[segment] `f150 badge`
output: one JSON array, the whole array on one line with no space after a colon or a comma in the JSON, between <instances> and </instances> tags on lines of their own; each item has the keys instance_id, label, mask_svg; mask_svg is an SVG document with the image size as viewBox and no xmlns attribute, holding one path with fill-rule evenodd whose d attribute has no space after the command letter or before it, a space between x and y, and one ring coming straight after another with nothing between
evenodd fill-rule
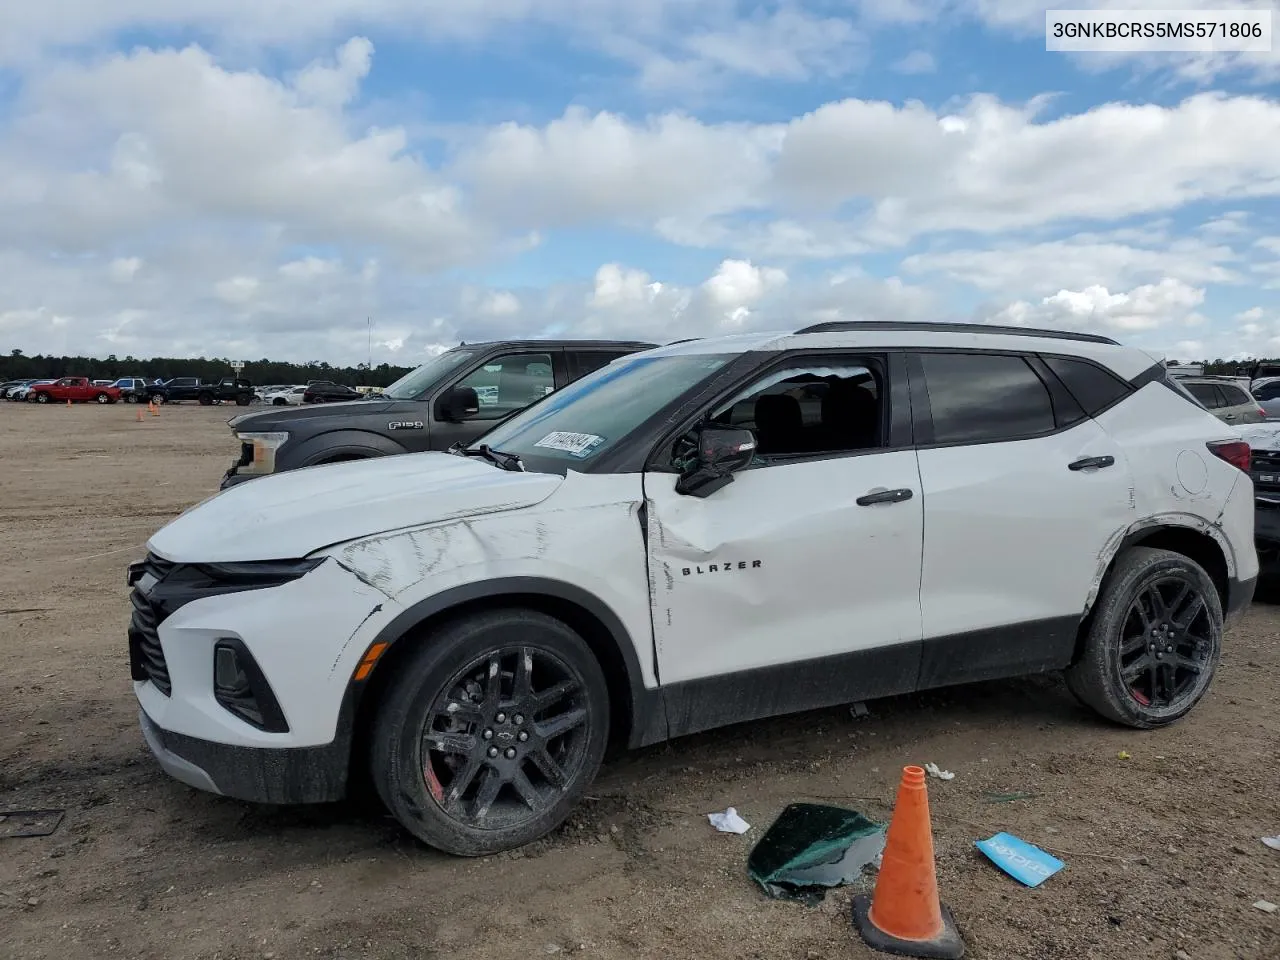
<instances>
[{"instance_id":1,"label":"f150 badge","mask_svg":"<svg viewBox=\"0 0 1280 960\"><path fill-rule=\"evenodd\" d=\"M393 421L388 423L388 429L393 431L398 430L423 430L425 425L423 421Z\"/></svg>"}]
</instances>

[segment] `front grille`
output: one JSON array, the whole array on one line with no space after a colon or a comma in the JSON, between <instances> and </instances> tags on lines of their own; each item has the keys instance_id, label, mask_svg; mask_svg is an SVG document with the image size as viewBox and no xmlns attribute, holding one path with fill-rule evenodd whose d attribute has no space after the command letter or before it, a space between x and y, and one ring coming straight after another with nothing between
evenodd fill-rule
<instances>
[{"instance_id":1,"label":"front grille","mask_svg":"<svg viewBox=\"0 0 1280 960\"><path fill-rule=\"evenodd\" d=\"M144 562L144 573L148 573L155 577L157 580L161 580L171 572L176 565L174 562L168 561L149 552Z\"/></svg>"},{"instance_id":2,"label":"front grille","mask_svg":"<svg viewBox=\"0 0 1280 960\"><path fill-rule=\"evenodd\" d=\"M135 681L149 681L165 696L171 695L171 683L158 632L158 628L165 615L136 586L131 595L133 610L128 633L130 653L131 675ZM144 563L144 575L154 576L157 581L161 580L177 565L149 553Z\"/></svg>"}]
</instances>

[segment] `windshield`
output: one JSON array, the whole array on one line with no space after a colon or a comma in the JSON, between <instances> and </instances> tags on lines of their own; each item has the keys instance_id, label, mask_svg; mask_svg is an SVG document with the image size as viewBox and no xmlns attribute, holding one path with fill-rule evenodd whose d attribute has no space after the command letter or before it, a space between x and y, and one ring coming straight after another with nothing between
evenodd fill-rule
<instances>
[{"instance_id":1,"label":"windshield","mask_svg":"<svg viewBox=\"0 0 1280 960\"><path fill-rule=\"evenodd\" d=\"M402 400L415 399L464 362L475 355L474 351L454 349L443 353L407 374L385 389L382 393L382 397L387 399Z\"/></svg>"},{"instance_id":2,"label":"windshield","mask_svg":"<svg viewBox=\"0 0 1280 960\"><path fill-rule=\"evenodd\" d=\"M481 442L498 451L519 456L523 460L540 457L571 466L588 462L609 449L662 409L711 375L733 356L699 354L649 357L642 353L618 360L565 387L483 436Z\"/></svg>"}]
</instances>

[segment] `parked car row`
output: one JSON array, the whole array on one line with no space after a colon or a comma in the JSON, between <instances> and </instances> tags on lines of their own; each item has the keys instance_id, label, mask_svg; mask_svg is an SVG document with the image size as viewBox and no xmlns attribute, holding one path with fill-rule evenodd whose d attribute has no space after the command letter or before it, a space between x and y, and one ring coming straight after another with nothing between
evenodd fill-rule
<instances>
[{"instance_id":1,"label":"parked car row","mask_svg":"<svg viewBox=\"0 0 1280 960\"><path fill-rule=\"evenodd\" d=\"M12 401L52 402L70 399L74 402L92 400L103 403L115 402L160 404L192 401L204 405L231 403L244 406L257 402L281 407L306 403L332 403L380 397L377 387L354 388L329 381L313 381L305 385L276 385L256 388L245 378L227 378L214 382L207 382L195 377L177 377L166 380L126 376L113 381L71 377L56 379L24 379L0 383L0 398Z\"/></svg>"},{"instance_id":2,"label":"parked car row","mask_svg":"<svg viewBox=\"0 0 1280 960\"><path fill-rule=\"evenodd\" d=\"M14 381L0 385L5 398L14 401L27 401L45 404L53 402L95 402L101 404L115 403L121 399L121 390L110 382L104 383L81 377L65 377L58 379Z\"/></svg>"}]
</instances>

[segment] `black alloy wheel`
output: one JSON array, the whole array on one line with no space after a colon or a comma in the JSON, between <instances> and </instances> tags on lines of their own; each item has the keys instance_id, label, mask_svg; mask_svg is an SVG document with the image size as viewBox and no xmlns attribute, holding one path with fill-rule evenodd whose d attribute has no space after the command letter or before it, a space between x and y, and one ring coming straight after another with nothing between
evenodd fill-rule
<instances>
[{"instance_id":1,"label":"black alloy wheel","mask_svg":"<svg viewBox=\"0 0 1280 960\"><path fill-rule=\"evenodd\" d=\"M583 639L565 624L540 612L516 608L480 612L397 642L414 645L395 665L374 724L370 755L374 783L384 803L406 829L433 847L461 856L487 855L521 846L548 834L565 820L599 769L608 737L609 713L608 690L600 665Z\"/></svg>"},{"instance_id":2,"label":"black alloy wheel","mask_svg":"<svg viewBox=\"0 0 1280 960\"><path fill-rule=\"evenodd\" d=\"M515 646L499 648L472 662L451 681L428 713L422 736L423 769L428 792L446 814L464 824L483 829L516 829L549 809L580 774L587 758L587 708L583 696L583 684L571 668L548 650Z\"/></svg>"},{"instance_id":3,"label":"black alloy wheel","mask_svg":"<svg viewBox=\"0 0 1280 960\"><path fill-rule=\"evenodd\" d=\"M1152 728L1167 725L1186 715L1208 693L1221 653L1224 620L1218 588L1202 567L1179 552L1135 546L1118 557L1091 614L1080 657L1066 671L1067 685L1079 700L1108 719L1136 728Z\"/></svg>"},{"instance_id":4,"label":"black alloy wheel","mask_svg":"<svg viewBox=\"0 0 1280 960\"><path fill-rule=\"evenodd\" d=\"M1120 677L1134 699L1143 707L1171 708L1195 693L1213 647L1211 618L1204 598L1188 576L1172 574L1151 582L1133 600L1122 628L1119 667Z\"/></svg>"}]
</instances>

